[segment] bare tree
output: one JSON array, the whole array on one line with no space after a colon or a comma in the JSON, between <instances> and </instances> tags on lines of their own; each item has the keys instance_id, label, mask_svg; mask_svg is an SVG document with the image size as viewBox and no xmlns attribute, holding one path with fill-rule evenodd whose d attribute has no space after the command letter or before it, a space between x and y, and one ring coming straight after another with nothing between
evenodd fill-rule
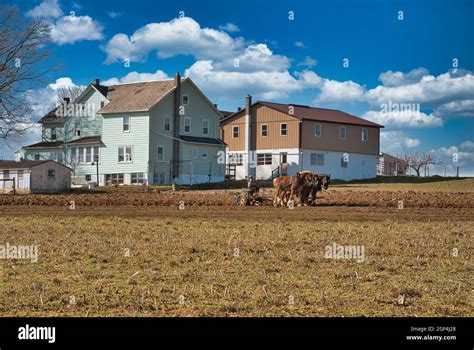
<instances>
[{"instance_id":1,"label":"bare tree","mask_svg":"<svg viewBox=\"0 0 474 350\"><path fill-rule=\"evenodd\" d=\"M85 87L77 86L71 86L69 87L65 87L57 89L57 101L56 101L58 105L64 103L64 99L67 98L72 102L74 102L82 93L85 89Z\"/></svg>"},{"instance_id":2,"label":"bare tree","mask_svg":"<svg viewBox=\"0 0 474 350\"><path fill-rule=\"evenodd\" d=\"M425 170L425 177L426 175L426 170L432 165L440 164L436 159L432 153L428 152L424 153L420 153L415 151L404 150L403 158L405 165L405 171L411 168L416 172L416 176L420 177L420 172L423 167Z\"/></svg>"},{"instance_id":3,"label":"bare tree","mask_svg":"<svg viewBox=\"0 0 474 350\"><path fill-rule=\"evenodd\" d=\"M45 21L34 19L25 22L22 16L15 7L11 7L0 5L0 140L19 136L32 126L31 120L33 103L30 96L31 90L44 82L44 76L52 71L52 67L47 65L48 51L43 47L50 41L50 25Z\"/></svg>"}]
</instances>

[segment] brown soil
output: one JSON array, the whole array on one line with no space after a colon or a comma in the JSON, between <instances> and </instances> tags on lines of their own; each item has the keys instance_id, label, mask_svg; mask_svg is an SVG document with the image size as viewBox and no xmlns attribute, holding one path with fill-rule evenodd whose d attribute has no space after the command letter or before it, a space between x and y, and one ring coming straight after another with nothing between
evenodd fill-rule
<instances>
[{"instance_id":1,"label":"brown soil","mask_svg":"<svg viewBox=\"0 0 474 350\"><path fill-rule=\"evenodd\" d=\"M233 197L238 191L213 190L211 191L192 191L175 192L167 191L156 193L136 193L116 192L77 194L45 195L0 195L0 206L18 205L23 206L68 206L72 200L76 206L178 206L181 199L187 206L231 206L235 205ZM474 208L474 192L432 192L398 191L337 191L331 190L318 194L317 206L381 207L399 207L399 201L403 201L403 207L424 208L428 207L437 208ZM264 191L263 196L266 200L262 205L271 206L271 199L272 191Z\"/></svg>"}]
</instances>

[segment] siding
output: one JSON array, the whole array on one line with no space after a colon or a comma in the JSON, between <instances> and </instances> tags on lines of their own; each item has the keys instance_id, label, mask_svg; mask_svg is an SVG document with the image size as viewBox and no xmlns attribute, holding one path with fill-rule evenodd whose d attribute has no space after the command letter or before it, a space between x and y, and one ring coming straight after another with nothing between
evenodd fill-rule
<instances>
[{"instance_id":1,"label":"siding","mask_svg":"<svg viewBox=\"0 0 474 350\"><path fill-rule=\"evenodd\" d=\"M86 116L66 117L64 124L66 142L88 136L96 136L101 135L102 131L103 117L96 112L100 109L100 105L102 101L106 102L106 98L100 93L94 89L93 89L77 102L88 104L86 111L90 111L90 115ZM81 128L81 136L75 136L75 123L79 121Z\"/></svg>"},{"instance_id":2,"label":"siding","mask_svg":"<svg viewBox=\"0 0 474 350\"><path fill-rule=\"evenodd\" d=\"M255 127L255 132L251 141L251 145L255 145L256 147L252 149L269 149L292 148L299 148L299 120L286 114L274 110L265 106L257 105L252 108L252 113L256 120ZM287 123L287 136L280 136L280 127L281 123ZM264 123L268 125L268 137L261 137L261 127Z\"/></svg>"},{"instance_id":3,"label":"siding","mask_svg":"<svg viewBox=\"0 0 474 350\"><path fill-rule=\"evenodd\" d=\"M48 123L48 124L42 126L42 141L44 142L57 141L63 141L64 139L64 128L62 124L60 123ZM52 128L55 127L56 129L56 140L52 140L51 137L51 128Z\"/></svg>"},{"instance_id":4,"label":"siding","mask_svg":"<svg viewBox=\"0 0 474 350\"><path fill-rule=\"evenodd\" d=\"M40 154L40 160L54 160L60 162L61 159L64 159L64 150L63 146L58 148L54 148L54 149L49 148L30 150L25 150L24 157L25 160L35 160L35 154L38 153Z\"/></svg>"},{"instance_id":5,"label":"siding","mask_svg":"<svg viewBox=\"0 0 474 350\"><path fill-rule=\"evenodd\" d=\"M323 150L341 152L348 152L377 155L379 154L379 128L335 123L319 122L306 120L303 122L302 133L302 148L308 149ZM346 140L339 140L339 130L340 126L346 126ZM368 129L368 141L361 141L361 132L362 128ZM321 137L315 137L315 124L317 123L321 124Z\"/></svg>"},{"instance_id":6,"label":"siding","mask_svg":"<svg viewBox=\"0 0 474 350\"><path fill-rule=\"evenodd\" d=\"M147 113L120 114L113 114L105 116L103 120L103 128L105 131L102 136L102 141L104 145L101 149L101 157L99 169L101 174L114 173L148 172L149 142L149 118ZM132 163L118 163L118 146L133 146L132 159ZM130 115L130 132L123 132L123 116Z\"/></svg>"},{"instance_id":7,"label":"siding","mask_svg":"<svg viewBox=\"0 0 474 350\"><path fill-rule=\"evenodd\" d=\"M184 81L181 86L181 95L189 95L189 104L184 108L185 114L180 116L180 128L181 126L180 134L184 135L197 136L202 137L200 136L208 137L219 138L219 124L221 115L207 102L189 81ZM184 117L191 117L191 134L185 134L184 132ZM202 135L202 122L205 118L209 121L209 135Z\"/></svg>"},{"instance_id":8,"label":"siding","mask_svg":"<svg viewBox=\"0 0 474 350\"><path fill-rule=\"evenodd\" d=\"M240 116L235 117L231 122L227 124L222 127L222 139L228 146L228 152L241 151L245 151L245 139L246 135L245 124L245 111L242 112L240 112ZM232 130L233 126L239 126L240 130L239 138L234 139L233 137Z\"/></svg>"},{"instance_id":9,"label":"siding","mask_svg":"<svg viewBox=\"0 0 474 350\"><path fill-rule=\"evenodd\" d=\"M170 161L173 155L173 93L166 96L155 106L151 109L150 114L149 151L149 176L151 180L154 173L164 173L167 182L169 181L170 171ZM180 135L190 135L188 136L219 138L219 127L220 115L201 95L189 81L183 81L181 88L181 95L188 95L189 99L188 105L184 106L184 114L180 116ZM180 160L183 161L180 165L180 172L185 178L180 179L182 183L186 182L189 183L189 178L191 171L191 164L190 160L192 160L192 171L194 176L201 175L207 176L209 172L209 161L212 161L211 168L212 173L219 173L223 172L223 166L219 166L216 161L216 155L219 150L225 151L224 146L212 146L191 144L180 142ZM184 120L185 116L191 118L191 133L184 133ZM209 121L209 135L202 135L202 122L205 118ZM164 161L157 161L157 154L158 146L164 147ZM199 160L191 158L191 147L198 147L200 156ZM164 131L164 116L170 116L170 131ZM202 162L202 153L208 153L208 158L206 162ZM195 178L192 183L197 183L200 179Z\"/></svg>"},{"instance_id":10,"label":"siding","mask_svg":"<svg viewBox=\"0 0 474 350\"><path fill-rule=\"evenodd\" d=\"M59 164L52 162L47 162L30 168L32 173L30 174L31 180L31 192L38 193L52 193L64 191L70 188L71 180L71 170ZM54 178L48 177L48 169L55 169L55 174Z\"/></svg>"},{"instance_id":11,"label":"siding","mask_svg":"<svg viewBox=\"0 0 474 350\"><path fill-rule=\"evenodd\" d=\"M253 120L251 124L252 132L250 143L250 148L258 150L261 149L270 149L293 148L299 147L299 120L286 114L261 105L254 105L251 109ZM239 115L235 117L232 121L222 127L223 135L223 140L229 145L228 152L245 150L245 110L242 110ZM233 126L240 126L240 136L237 140L232 138L232 130ZM281 123L287 123L287 136L280 136L280 127ZM268 136L264 137L261 136L261 126L266 123L268 127Z\"/></svg>"}]
</instances>

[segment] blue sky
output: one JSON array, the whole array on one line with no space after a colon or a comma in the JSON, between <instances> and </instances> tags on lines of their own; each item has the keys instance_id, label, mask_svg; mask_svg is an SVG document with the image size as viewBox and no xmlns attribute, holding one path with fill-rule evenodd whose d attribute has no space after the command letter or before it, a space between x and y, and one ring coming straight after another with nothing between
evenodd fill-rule
<instances>
[{"instance_id":1,"label":"blue sky","mask_svg":"<svg viewBox=\"0 0 474 350\"><path fill-rule=\"evenodd\" d=\"M405 149L416 151L431 151L446 164L453 165L450 158L454 152L458 154L463 173L474 175L474 0L417 0L253 1L150 1L28 0L10 3L18 6L26 18L40 17L50 21L53 27L52 42L48 47L63 67L49 77L50 84L39 88L33 94L43 101L37 111L38 116L51 106L54 96L54 87L72 85L86 85L96 77L108 84L169 77L178 71L191 77L210 99L222 109L233 110L244 104L244 97L248 92L257 99L306 104L315 106L340 109L377 122L386 126L381 136L382 150L397 155ZM410 110L400 113L396 111L383 112L382 104L410 106Z\"/></svg>"}]
</instances>

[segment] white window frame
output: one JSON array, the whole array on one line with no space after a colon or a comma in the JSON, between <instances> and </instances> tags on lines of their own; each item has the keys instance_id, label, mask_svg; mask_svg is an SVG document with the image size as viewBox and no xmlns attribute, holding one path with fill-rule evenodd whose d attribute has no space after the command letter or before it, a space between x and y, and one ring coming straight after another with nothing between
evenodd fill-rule
<instances>
[{"instance_id":1,"label":"white window frame","mask_svg":"<svg viewBox=\"0 0 474 350\"><path fill-rule=\"evenodd\" d=\"M368 128L361 128L361 141L365 142L369 141L368 140L369 133ZM364 140L364 130L366 134L366 138Z\"/></svg>"},{"instance_id":2,"label":"white window frame","mask_svg":"<svg viewBox=\"0 0 474 350\"><path fill-rule=\"evenodd\" d=\"M84 162L85 164L89 164L93 163L94 157L93 151L94 153L93 147L86 146L88 147L84 147ZM90 159L88 162L87 159L88 153L90 157ZM89 150L90 152L87 151Z\"/></svg>"},{"instance_id":3,"label":"white window frame","mask_svg":"<svg viewBox=\"0 0 474 350\"><path fill-rule=\"evenodd\" d=\"M243 164L243 154L241 153L229 153L229 164L232 164L238 166L242 166Z\"/></svg>"},{"instance_id":4,"label":"white window frame","mask_svg":"<svg viewBox=\"0 0 474 350\"><path fill-rule=\"evenodd\" d=\"M132 163L133 163L133 161L134 155L133 157L134 152L133 145L121 145L119 146L118 147L117 160L119 164ZM120 149L123 148L124 150L123 154L124 156L124 160L122 161L119 160ZM130 160L127 160L126 154L127 156L126 149L129 148L130 148Z\"/></svg>"},{"instance_id":5,"label":"white window frame","mask_svg":"<svg viewBox=\"0 0 474 350\"><path fill-rule=\"evenodd\" d=\"M315 166L324 166L325 158L323 153L311 153L310 156L310 165ZM313 156L315 157L315 161L313 163ZM322 162L319 162L320 159L322 159Z\"/></svg>"},{"instance_id":6,"label":"white window frame","mask_svg":"<svg viewBox=\"0 0 474 350\"><path fill-rule=\"evenodd\" d=\"M77 151L78 159L77 157L78 164L85 164L85 156L86 158L85 151L85 147L83 146L79 146L78 149L78 153ZM81 148L82 150L82 156L81 153Z\"/></svg>"},{"instance_id":7,"label":"white window frame","mask_svg":"<svg viewBox=\"0 0 474 350\"><path fill-rule=\"evenodd\" d=\"M288 135L288 124L286 123L280 123L280 136L289 136ZM283 135L282 130L283 132L283 125L285 125L285 130L286 134L284 135Z\"/></svg>"},{"instance_id":8,"label":"white window frame","mask_svg":"<svg viewBox=\"0 0 474 350\"><path fill-rule=\"evenodd\" d=\"M195 158L193 159L199 158L199 149L195 147L192 147L191 150L191 158Z\"/></svg>"},{"instance_id":9,"label":"white window frame","mask_svg":"<svg viewBox=\"0 0 474 350\"><path fill-rule=\"evenodd\" d=\"M340 126L339 131L339 139L342 140L346 140L347 138L347 130L346 126ZM341 135L341 132L344 128L344 136L342 139Z\"/></svg>"},{"instance_id":10,"label":"white window frame","mask_svg":"<svg viewBox=\"0 0 474 350\"><path fill-rule=\"evenodd\" d=\"M273 162L273 158L271 153L258 153L257 156L257 165L272 165ZM263 159L261 159L259 161L259 157ZM270 160L269 162L267 161Z\"/></svg>"},{"instance_id":11,"label":"white window frame","mask_svg":"<svg viewBox=\"0 0 474 350\"><path fill-rule=\"evenodd\" d=\"M322 129L321 124L319 123L315 123L315 127L314 132L315 137L321 137ZM319 125L319 136L317 132L317 131Z\"/></svg>"},{"instance_id":12,"label":"white window frame","mask_svg":"<svg viewBox=\"0 0 474 350\"><path fill-rule=\"evenodd\" d=\"M191 118L189 117L184 117L183 129L183 133L188 134L190 134L192 129L191 130L192 125ZM189 122L189 131L186 131L186 123L187 119Z\"/></svg>"},{"instance_id":13,"label":"white window frame","mask_svg":"<svg viewBox=\"0 0 474 350\"><path fill-rule=\"evenodd\" d=\"M171 132L171 116L167 115L164 115L163 124L163 130L166 132ZM167 131L166 126L168 125L169 129ZM168 120L168 123L167 122Z\"/></svg>"},{"instance_id":14,"label":"white window frame","mask_svg":"<svg viewBox=\"0 0 474 350\"><path fill-rule=\"evenodd\" d=\"M240 137L240 126L232 126L232 138L235 139L239 139ZM239 136L235 137L234 135L234 132L235 128L237 131L237 135Z\"/></svg>"},{"instance_id":15,"label":"white window frame","mask_svg":"<svg viewBox=\"0 0 474 350\"><path fill-rule=\"evenodd\" d=\"M131 118L128 114L128 116L123 116L122 119L122 131L125 133L129 133L131 129ZM125 123L125 118L128 118L128 123ZM127 131L126 129L125 131L125 125L129 126L128 127Z\"/></svg>"},{"instance_id":16,"label":"white window frame","mask_svg":"<svg viewBox=\"0 0 474 350\"><path fill-rule=\"evenodd\" d=\"M261 137L268 137L268 125L266 122L265 124L261 124ZM266 128L266 135L263 134L263 130L264 132L263 127L265 126Z\"/></svg>"},{"instance_id":17,"label":"white window frame","mask_svg":"<svg viewBox=\"0 0 474 350\"><path fill-rule=\"evenodd\" d=\"M202 136L209 136L210 132L210 124L209 119L203 119L202 122ZM204 123L207 123L207 133L204 133L204 129L205 129Z\"/></svg>"},{"instance_id":18,"label":"white window frame","mask_svg":"<svg viewBox=\"0 0 474 350\"><path fill-rule=\"evenodd\" d=\"M165 150L164 146L160 145L157 146L157 154L156 152L157 158L156 157L157 161L164 161L165 157ZM162 159L158 159L159 152L158 151L161 147L162 151Z\"/></svg>"},{"instance_id":19,"label":"white window frame","mask_svg":"<svg viewBox=\"0 0 474 350\"><path fill-rule=\"evenodd\" d=\"M100 163L100 146L96 145L88 146L89 145L85 145L83 146L77 146L71 147L70 151L71 153L71 163L74 164L89 164L95 163L95 158L96 154L95 150L97 147L97 152L99 156L99 165ZM91 158L90 162L87 162L87 149L90 148L90 152ZM82 156L80 151L81 147L83 149ZM82 159L82 161L79 160Z\"/></svg>"},{"instance_id":20,"label":"white window frame","mask_svg":"<svg viewBox=\"0 0 474 350\"><path fill-rule=\"evenodd\" d=\"M130 173L130 183L133 185L141 185L145 183L145 174L142 172L134 172ZM133 178L135 174L136 180L136 182L133 182ZM140 180L141 178L141 182Z\"/></svg>"},{"instance_id":21,"label":"white window frame","mask_svg":"<svg viewBox=\"0 0 474 350\"><path fill-rule=\"evenodd\" d=\"M182 97L182 101L181 101L183 106L188 106L189 104L189 95L187 94L183 94ZM185 97L187 98L187 102L185 104L184 101Z\"/></svg>"}]
</instances>

